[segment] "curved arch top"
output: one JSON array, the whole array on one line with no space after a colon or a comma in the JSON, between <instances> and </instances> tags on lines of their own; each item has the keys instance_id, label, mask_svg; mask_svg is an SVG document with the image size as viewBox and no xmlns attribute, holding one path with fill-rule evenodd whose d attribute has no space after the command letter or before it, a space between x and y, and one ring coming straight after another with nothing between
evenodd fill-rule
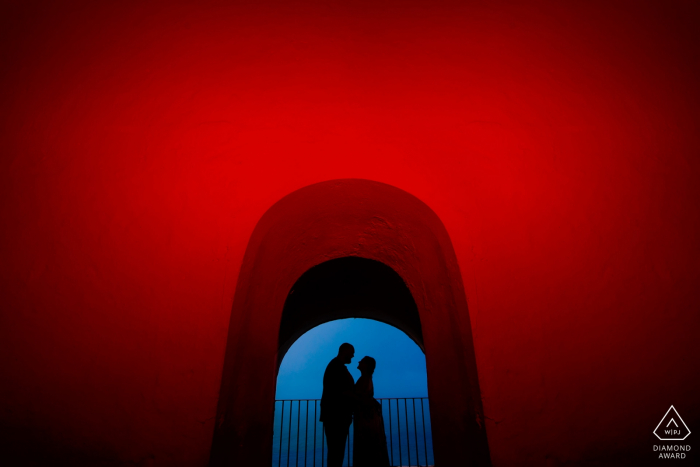
<instances>
[{"instance_id":1,"label":"curved arch top","mask_svg":"<svg viewBox=\"0 0 700 467\"><path fill-rule=\"evenodd\" d=\"M420 200L400 189L378 182L355 179L326 181L302 188L282 198L262 216L251 237L242 263L233 304L211 458L211 465L223 465L234 459L241 465L267 465L270 460L275 383L279 348L278 338L285 302L293 286L305 272L322 263L342 257L358 257L381 262L399 275L412 295L419 315L427 366L435 458L440 465L472 464L485 466L490 463L485 431L482 424L483 416L468 310L459 268L447 231L436 214Z\"/></svg>"},{"instance_id":2,"label":"curved arch top","mask_svg":"<svg viewBox=\"0 0 700 467\"><path fill-rule=\"evenodd\" d=\"M412 296L401 277L389 267L378 261L352 256L327 261L311 268L302 275L290 291L286 300L280 325L278 355L278 366L293 343L302 335L314 327L332 320L347 318L369 318L389 324L404 332L424 352L424 346L419 314Z\"/></svg>"}]
</instances>

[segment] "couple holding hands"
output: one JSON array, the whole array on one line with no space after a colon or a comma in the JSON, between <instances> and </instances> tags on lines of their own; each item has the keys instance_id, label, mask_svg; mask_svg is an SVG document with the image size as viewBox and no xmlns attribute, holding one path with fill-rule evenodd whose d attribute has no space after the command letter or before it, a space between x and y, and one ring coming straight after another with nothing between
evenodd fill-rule
<instances>
[{"instance_id":1,"label":"couple holding hands","mask_svg":"<svg viewBox=\"0 0 700 467\"><path fill-rule=\"evenodd\" d=\"M372 378L377 362L371 357L367 356L360 360L358 368L361 372L361 376L356 383L345 365L351 363L354 353L354 348L351 344L345 343L340 346L337 356L331 360L324 373L320 420L324 425L328 448L328 467L342 467L349 427L354 417L354 436L353 463L355 467L387 467L389 463L384 426L380 403L374 399L374 392Z\"/></svg>"}]
</instances>

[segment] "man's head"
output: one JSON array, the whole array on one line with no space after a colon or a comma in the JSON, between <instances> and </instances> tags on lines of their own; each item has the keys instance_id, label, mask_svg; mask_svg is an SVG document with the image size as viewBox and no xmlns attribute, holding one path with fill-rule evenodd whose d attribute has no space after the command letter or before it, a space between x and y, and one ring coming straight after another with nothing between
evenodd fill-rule
<instances>
[{"instance_id":1,"label":"man's head","mask_svg":"<svg viewBox=\"0 0 700 467\"><path fill-rule=\"evenodd\" d=\"M343 343L340 347L338 353L338 357L343 364L349 364L354 356L354 348L351 344L347 343Z\"/></svg>"}]
</instances>

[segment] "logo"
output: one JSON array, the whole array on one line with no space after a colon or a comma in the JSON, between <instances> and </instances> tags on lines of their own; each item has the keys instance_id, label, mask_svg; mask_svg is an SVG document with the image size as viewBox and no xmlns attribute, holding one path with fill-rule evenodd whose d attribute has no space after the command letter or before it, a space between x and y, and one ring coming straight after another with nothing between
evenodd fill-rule
<instances>
[{"instance_id":1,"label":"logo","mask_svg":"<svg viewBox=\"0 0 700 467\"><path fill-rule=\"evenodd\" d=\"M676 410L672 405L668 410L653 432L659 440L668 441L678 441L685 440L691 432Z\"/></svg>"}]
</instances>

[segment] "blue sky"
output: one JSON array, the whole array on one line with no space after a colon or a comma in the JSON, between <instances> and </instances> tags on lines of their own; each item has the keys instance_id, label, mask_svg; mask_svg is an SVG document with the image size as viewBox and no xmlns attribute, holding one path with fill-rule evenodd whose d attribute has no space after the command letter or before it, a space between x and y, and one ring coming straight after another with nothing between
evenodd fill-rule
<instances>
[{"instance_id":1,"label":"blue sky","mask_svg":"<svg viewBox=\"0 0 700 467\"><path fill-rule=\"evenodd\" d=\"M365 319L344 319L329 322L312 329L303 335L294 343L285 356L280 367L277 382L276 399L321 398L323 373L329 361L337 355L338 347L344 342L350 342L355 348L355 357L347 367L356 381L360 375L357 365L361 358L368 355L376 359L377 365L373 378L376 397L427 397L427 379L425 357L419 347L405 334L396 328L377 321Z\"/></svg>"}]
</instances>

